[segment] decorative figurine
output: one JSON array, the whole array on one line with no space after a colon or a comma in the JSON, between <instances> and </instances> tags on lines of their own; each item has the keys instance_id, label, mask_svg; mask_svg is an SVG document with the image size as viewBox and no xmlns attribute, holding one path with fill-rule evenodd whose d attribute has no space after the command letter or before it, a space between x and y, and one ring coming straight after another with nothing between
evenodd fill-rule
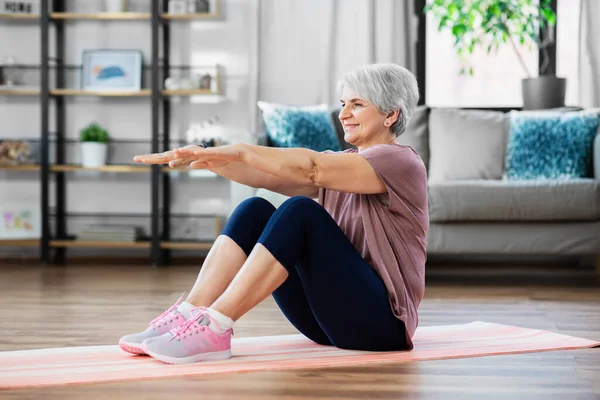
<instances>
[{"instance_id":1,"label":"decorative figurine","mask_svg":"<svg viewBox=\"0 0 600 400\"><path fill-rule=\"evenodd\" d=\"M206 74L201 77L200 82L199 88L202 89L210 89L211 87L211 83L212 77L208 74Z\"/></svg>"}]
</instances>

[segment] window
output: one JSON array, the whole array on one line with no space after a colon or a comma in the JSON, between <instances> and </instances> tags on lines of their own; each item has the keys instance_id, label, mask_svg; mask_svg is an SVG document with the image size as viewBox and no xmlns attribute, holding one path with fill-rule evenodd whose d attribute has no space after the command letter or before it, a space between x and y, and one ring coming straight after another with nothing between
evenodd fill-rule
<instances>
[{"instance_id":1,"label":"window","mask_svg":"<svg viewBox=\"0 0 600 400\"><path fill-rule=\"evenodd\" d=\"M557 6L556 46L557 46L556 74L560 77L567 78L567 89L565 101L566 105L579 105L579 85L578 72L579 50L580 4L582 0L559 0Z\"/></svg>"},{"instance_id":2,"label":"window","mask_svg":"<svg viewBox=\"0 0 600 400\"><path fill-rule=\"evenodd\" d=\"M437 23L432 14L427 13L426 36L426 103L431 106L444 107L522 107L521 80L528 76L512 48L508 43L499 49L497 54L493 52L488 55L485 49L476 49L469 59L474 75L460 75L460 71L463 66L453 46L453 38L449 31L437 31ZM537 77L538 65L538 52L534 45L518 47L525 64L532 75Z\"/></svg>"}]
</instances>

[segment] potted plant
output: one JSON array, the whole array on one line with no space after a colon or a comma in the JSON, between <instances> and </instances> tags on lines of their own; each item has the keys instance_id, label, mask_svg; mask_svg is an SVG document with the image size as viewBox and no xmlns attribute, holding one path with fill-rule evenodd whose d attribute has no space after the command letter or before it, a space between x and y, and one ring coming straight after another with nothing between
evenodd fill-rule
<instances>
[{"instance_id":1,"label":"potted plant","mask_svg":"<svg viewBox=\"0 0 600 400\"><path fill-rule=\"evenodd\" d=\"M81 149L81 164L85 167L92 167L92 168L104 166L106 164L108 148L108 143L110 139L108 132L96 123L92 123L80 131Z\"/></svg>"},{"instance_id":2,"label":"potted plant","mask_svg":"<svg viewBox=\"0 0 600 400\"><path fill-rule=\"evenodd\" d=\"M550 5L551 0L479 0L475 1L455 0L435 0L424 7L424 12L431 12L438 23L438 32L446 29L450 30L455 40L454 45L459 56L465 58L478 47L482 47L489 53L504 44L511 46L527 76L522 82L522 92L524 109L540 109L564 106L567 79L556 77L553 71L548 71L549 57L547 49L554 41L552 28L556 22L556 15ZM524 45L528 43L536 45L543 59L537 78L528 69L520 53L517 44ZM473 67L465 67L460 72L473 75Z\"/></svg>"}]
</instances>

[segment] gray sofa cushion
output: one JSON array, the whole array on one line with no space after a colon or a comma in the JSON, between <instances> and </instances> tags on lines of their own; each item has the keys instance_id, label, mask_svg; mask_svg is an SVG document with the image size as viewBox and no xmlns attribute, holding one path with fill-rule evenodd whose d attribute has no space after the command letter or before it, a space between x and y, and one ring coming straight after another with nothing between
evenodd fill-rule
<instances>
[{"instance_id":1,"label":"gray sofa cushion","mask_svg":"<svg viewBox=\"0 0 600 400\"><path fill-rule=\"evenodd\" d=\"M464 110L456 109L440 109L432 108L429 120L429 146L430 150L429 171L429 182L436 182L472 179L499 179L503 177L506 150L509 128L509 120L507 115L498 111Z\"/></svg>"},{"instance_id":2,"label":"gray sofa cushion","mask_svg":"<svg viewBox=\"0 0 600 400\"><path fill-rule=\"evenodd\" d=\"M431 222L469 221L585 221L600 220L600 180L592 179L582 179L578 180L552 181L522 181L482 180L429 183L429 210Z\"/></svg>"},{"instance_id":3,"label":"gray sofa cushion","mask_svg":"<svg viewBox=\"0 0 600 400\"><path fill-rule=\"evenodd\" d=\"M412 147L419 155L422 159L427 169L429 168L429 120L430 108L426 106L417 106L414 112L405 131L397 139L398 143Z\"/></svg>"}]
</instances>

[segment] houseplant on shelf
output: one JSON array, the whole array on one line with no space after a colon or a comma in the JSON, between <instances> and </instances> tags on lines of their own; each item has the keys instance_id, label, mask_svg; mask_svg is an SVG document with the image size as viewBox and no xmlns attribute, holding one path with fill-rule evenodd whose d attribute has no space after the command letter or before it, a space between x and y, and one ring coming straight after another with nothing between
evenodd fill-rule
<instances>
[{"instance_id":1,"label":"houseplant on shelf","mask_svg":"<svg viewBox=\"0 0 600 400\"><path fill-rule=\"evenodd\" d=\"M108 149L108 143L110 139L108 132L96 123L92 123L80 131L81 149L81 163L83 167L90 167L92 168L104 166L106 164Z\"/></svg>"},{"instance_id":2,"label":"houseplant on shelf","mask_svg":"<svg viewBox=\"0 0 600 400\"><path fill-rule=\"evenodd\" d=\"M527 76L522 82L522 95L525 109L539 109L565 106L566 79L557 77L553 71L549 71L549 57L547 48L554 42L553 28L556 22L556 15L550 5L551 0L434 0L425 6L424 13L431 12L437 23L438 31L448 29L455 39L454 43L458 56L465 59L478 47L485 49L488 54L505 44L512 48ZM534 76L525 63L518 47L526 44L535 45L539 50L543 58L538 77ZM464 67L461 72L473 75L473 67Z\"/></svg>"}]
</instances>

